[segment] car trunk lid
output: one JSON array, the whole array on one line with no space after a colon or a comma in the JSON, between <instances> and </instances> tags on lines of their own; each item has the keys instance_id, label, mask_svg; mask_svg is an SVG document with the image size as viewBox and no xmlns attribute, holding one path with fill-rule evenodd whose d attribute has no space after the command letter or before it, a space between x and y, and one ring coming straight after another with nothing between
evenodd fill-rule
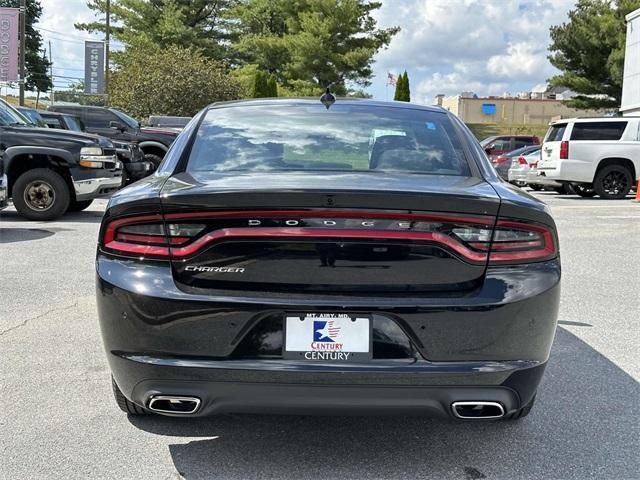
<instances>
[{"instance_id":1,"label":"car trunk lid","mask_svg":"<svg viewBox=\"0 0 640 480\"><path fill-rule=\"evenodd\" d=\"M473 288L484 277L489 243L498 212L499 198L491 186L479 178L468 177L355 173L325 173L321 175L298 172L258 174L178 174L167 181L161 195L166 232L169 236L174 279L179 286L209 290L290 291L393 293L424 291L458 291Z\"/></svg>"}]
</instances>

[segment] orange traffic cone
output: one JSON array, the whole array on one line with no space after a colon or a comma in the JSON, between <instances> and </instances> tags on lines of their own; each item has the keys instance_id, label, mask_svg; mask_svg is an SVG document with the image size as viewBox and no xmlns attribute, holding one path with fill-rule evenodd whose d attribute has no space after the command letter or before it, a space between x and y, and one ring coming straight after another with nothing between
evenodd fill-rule
<instances>
[{"instance_id":1,"label":"orange traffic cone","mask_svg":"<svg viewBox=\"0 0 640 480\"><path fill-rule=\"evenodd\" d=\"M639 176L638 183L636 189L635 202L640 202L640 178Z\"/></svg>"}]
</instances>

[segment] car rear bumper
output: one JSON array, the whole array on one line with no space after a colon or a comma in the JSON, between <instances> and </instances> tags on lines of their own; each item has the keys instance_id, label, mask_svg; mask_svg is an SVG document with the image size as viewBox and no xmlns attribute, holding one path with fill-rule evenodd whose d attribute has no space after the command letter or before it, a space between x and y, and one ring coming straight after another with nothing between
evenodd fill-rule
<instances>
[{"instance_id":1,"label":"car rear bumper","mask_svg":"<svg viewBox=\"0 0 640 480\"><path fill-rule=\"evenodd\" d=\"M593 182L594 176L594 167L592 163L579 160L564 159L553 162L539 162L538 167L538 172L540 176L544 176L547 180L580 182L585 183L589 183Z\"/></svg>"},{"instance_id":2,"label":"car rear bumper","mask_svg":"<svg viewBox=\"0 0 640 480\"><path fill-rule=\"evenodd\" d=\"M527 176L528 170L522 169L510 169L508 173L508 182L514 183L523 184L527 182Z\"/></svg>"},{"instance_id":3,"label":"car rear bumper","mask_svg":"<svg viewBox=\"0 0 640 480\"><path fill-rule=\"evenodd\" d=\"M544 370L544 365L526 370L518 370L500 386L483 385L461 386L457 384L432 385L408 384L363 384L349 381L349 376L336 383L329 377L315 383L271 380L268 375L260 375L260 381L239 381L195 380L193 376L187 378L182 371L179 380L167 371L152 366L146 373L137 374L151 379L138 382L128 395L134 403L148 408L151 399L163 395L196 398L199 404L191 415L202 416L225 413L238 413L359 415L410 414L426 414L442 416L453 416L451 406L454 402L467 401L487 401L499 403L507 416L522 406L534 396L527 394L526 401L512 386L526 374L537 377L533 383L529 378L529 385L538 382ZM162 373L161 377L147 376ZM197 369L188 372L198 374Z\"/></svg>"},{"instance_id":4,"label":"car rear bumper","mask_svg":"<svg viewBox=\"0 0 640 480\"><path fill-rule=\"evenodd\" d=\"M481 288L463 295L419 298L337 297L291 294L239 298L224 291L215 296L183 291L174 282L167 262L141 266L134 261L118 259L99 253L97 261L98 309L102 334L114 379L126 397L145 408L153 394L193 395L203 402L196 415L227 412L318 413L432 413L449 415L452 401L497 401L509 412L530 402L544 370L554 336L559 298L560 265L557 260L527 265L491 268ZM371 311L375 330L388 336L386 342L411 345L399 358L380 358L358 363L328 363L283 359L281 355L282 335L281 319L286 311ZM396 341L391 325L403 333Z\"/></svg>"}]
</instances>

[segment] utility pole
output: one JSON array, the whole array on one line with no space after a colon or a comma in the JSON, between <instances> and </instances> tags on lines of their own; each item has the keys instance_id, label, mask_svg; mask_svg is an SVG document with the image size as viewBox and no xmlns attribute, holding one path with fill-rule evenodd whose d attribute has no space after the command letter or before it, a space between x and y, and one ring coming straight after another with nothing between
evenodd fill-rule
<instances>
[{"instance_id":1,"label":"utility pole","mask_svg":"<svg viewBox=\"0 0 640 480\"><path fill-rule=\"evenodd\" d=\"M108 93L109 79L109 70L110 34L110 0L106 0L106 21L105 44L105 95L105 104L108 105L109 103Z\"/></svg>"},{"instance_id":2,"label":"utility pole","mask_svg":"<svg viewBox=\"0 0 640 480\"><path fill-rule=\"evenodd\" d=\"M24 107L25 93L25 61L26 17L26 0L21 0L20 7L20 59L19 57L20 65L19 67L20 71L19 94L19 104Z\"/></svg>"},{"instance_id":3,"label":"utility pole","mask_svg":"<svg viewBox=\"0 0 640 480\"><path fill-rule=\"evenodd\" d=\"M51 40L48 41L49 47L49 52L50 72L50 76L52 84L51 83L50 105L54 105L55 100L54 85L53 80L54 80L52 67L53 69L52 56L52 45Z\"/></svg>"}]
</instances>

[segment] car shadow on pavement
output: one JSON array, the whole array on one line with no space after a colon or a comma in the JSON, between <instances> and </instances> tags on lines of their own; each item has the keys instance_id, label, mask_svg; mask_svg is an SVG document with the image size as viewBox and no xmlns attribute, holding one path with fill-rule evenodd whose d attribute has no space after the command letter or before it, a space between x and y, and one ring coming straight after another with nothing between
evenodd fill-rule
<instances>
[{"instance_id":1,"label":"car shadow on pavement","mask_svg":"<svg viewBox=\"0 0 640 480\"><path fill-rule=\"evenodd\" d=\"M36 240L48 237L55 234L55 232L50 230L35 228L31 229L23 228L0 228L0 244L21 242L26 241Z\"/></svg>"},{"instance_id":2,"label":"car shadow on pavement","mask_svg":"<svg viewBox=\"0 0 640 480\"><path fill-rule=\"evenodd\" d=\"M47 221L33 221L23 217L13 210L6 210L1 212L0 213L0 221L20 222L27 224L32 224L65 223L100 223L105 212L101 210L89 210L78 212L73 212L67 213L61 217L49 222Z\"/></svg>"},{"instance_id":3,"label":"car shadow on pavement","mask_svg":"<svg viewBox=\"0 0 640 480\"><path fill-rule=\"evenodd\" d=\"M224 478L450 478L463 480L486 478L635 478L640 468L638 453L640 430L637 414L640 400L640 384L610 361L565 329L559 327L553 349L551 361L539 390L536 406L527 418L514 422L458 422L419 417L327 417L232 415L204 418L129 417L130 422L139 429L156 434L178 437L168 448L177 472L187 479Z\"/></svg>"}]
</instances>

